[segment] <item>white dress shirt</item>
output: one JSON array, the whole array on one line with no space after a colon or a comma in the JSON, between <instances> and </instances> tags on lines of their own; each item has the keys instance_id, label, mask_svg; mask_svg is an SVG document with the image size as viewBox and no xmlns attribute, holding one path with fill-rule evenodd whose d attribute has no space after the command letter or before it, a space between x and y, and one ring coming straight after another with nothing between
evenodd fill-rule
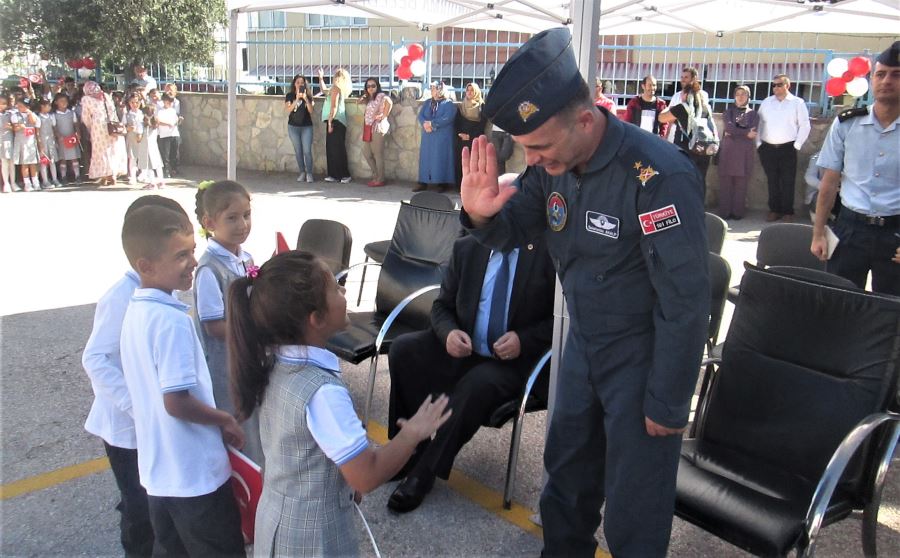
<instances>
[{"instance_id":1,"label":"white dress shirt","mask_svg":"<svg viewBox=\"0 0 900 558\"><path fill-rule=\"evenodd\" d=\"M788 92L784 100L780 100L774 95L770 96L763 101L758 109L759 121L758 128L757 147L763 142L774 145L793 143L796 150L800 150L810 134L811 128L808 110L804 101Z\"/></svg>"}]
</instances>

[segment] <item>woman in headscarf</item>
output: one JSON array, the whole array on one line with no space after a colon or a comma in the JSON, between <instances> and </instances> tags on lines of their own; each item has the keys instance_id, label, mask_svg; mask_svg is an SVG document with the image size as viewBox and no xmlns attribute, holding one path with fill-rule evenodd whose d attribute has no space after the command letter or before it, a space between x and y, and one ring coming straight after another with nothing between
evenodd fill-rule
<instances>
[{"instance_id":1,"label":"woman in headscarf","mask_svg":"<svg viewBox=\"0 0 900 558\"><path fill-rule=\"evenodd\" d=\"M351 92L352 86L349 73L341 67L334 72L330 89L325 87L323 70L319 67L319 79L321 91L325 96L322 112L322 119L326 124L326 155L327 171L326 182L337 182L348 183L352 180L349 169L345 140L348 122L346 114L345 103Z\"/></svg>"},{"instance_id":2,"label":"woman in headscarf","mask_svg":"<svg viewBox=\"0 0 900 558\"><path fill-rule=\"evenodd\" d=\"M422 104L418 117L418 121L422 129L419 156L419 177L418 184L412 188L414 192L426 190L429 184L434 184L439 192L447 192L448 186L456 183L454 163L454 121L457 111L455 104L445 97L444 84L441 82L433 82L430 87L431 97Z\"/></svg>"},{"instance_id":3,"label":"woman in headscarf","mask_svg":"<svg viewBox=\"0 0 900 558\"><path fill-rule=\"evenodd\" d=\"M466 87L463 101L459 105L459 111L455 119L456 145L455 154L456 186L459 191L462 175L461 153L464 147L471 148L473 139L481 135L490 135L487 118L483 114L482 109L485 101L478 85L470 82Z\"/></svg>"},{"instance_id":4,"label":"woman in headscarf","mask_svg":"<svg viewBox=\"0 0 900 558\"><path fill-rule=\"evenodd\" d=\"M739 85L734 92L734 103L728 106L723 115L725 131L718 156L719 184L719 215L724 219L740 219L745 215L747 187L755 162L755 142L759 118L758 113L749 106L750 90L746 85Z\"/></svg>"},{"instance_id":5,"label":"woman in headscarf","mask_svg":"<svg viewBox=\"0 0 900 558\"><path fill-rule=\"evenodd\" d=\"M110 185L115 184L117 175L127 174L127 159L124 136L110 134L107 126L108 122L119 123L116 107L112 98L103 92L99 84L93 81L87 81L83 87L84 95L81 101L82 108L81 117L83 123L87 128L90 134L92 150L88 175L90 179L97 179L99 185Z\"/></svg>"}]
</instances>

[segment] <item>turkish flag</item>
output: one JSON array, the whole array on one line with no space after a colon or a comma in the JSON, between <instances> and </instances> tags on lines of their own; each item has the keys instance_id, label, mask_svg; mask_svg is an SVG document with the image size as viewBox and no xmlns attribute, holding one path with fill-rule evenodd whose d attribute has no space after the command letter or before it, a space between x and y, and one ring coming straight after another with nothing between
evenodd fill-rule
<instances>
[{"instance_id":1,"label":"turkish flag","mask_svg":"<svg viewBox=\"0 0 900 558\"><path fill-rule=\"evenodd\" d=\"M63 138L63 143L64 147L68 148L72 148L76 147L78 142L77 135L73 134Z\"/></svg>"},{"instance_id":2,"label":"turkish flag","mask_svg":"<svg viewBox=\"0 0 900 558\"><path fill-rule=\"evenodd\" d=\"M253 544L256 511L262 491L263 480L260 467L245 455L233 447L229 445L228 449L232 472L231 478L233 491L238 504L241 517L241 528L246 544Z\"/></svg>"},{"instance_id":3,"label":"turkish flag","mask_svg":"<svg viewBox=\"0 0 900 558\"><path fill-rule=\"evenodd\" d=\"M35 135L35 128L27 127L25 128L24 128L23 132L26 137L29 137Z\"/></svg>"}]
</instances>

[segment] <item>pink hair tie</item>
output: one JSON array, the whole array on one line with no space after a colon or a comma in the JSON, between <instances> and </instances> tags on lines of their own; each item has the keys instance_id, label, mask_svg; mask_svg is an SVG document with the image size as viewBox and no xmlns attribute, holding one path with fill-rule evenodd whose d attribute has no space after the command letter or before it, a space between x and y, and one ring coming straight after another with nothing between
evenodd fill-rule
<instances>
[{"instance_id":1,"label":"pink hair tie","mask_svg":"<svg viewBox=\"0 0 900 558\"><path fill-rule=\"evenodd\" d=\"M251 279L254 279L258 277L259 271L259 267L255 265L251 265L246 267L246 276Z\"/></svg>"}]
</instances>

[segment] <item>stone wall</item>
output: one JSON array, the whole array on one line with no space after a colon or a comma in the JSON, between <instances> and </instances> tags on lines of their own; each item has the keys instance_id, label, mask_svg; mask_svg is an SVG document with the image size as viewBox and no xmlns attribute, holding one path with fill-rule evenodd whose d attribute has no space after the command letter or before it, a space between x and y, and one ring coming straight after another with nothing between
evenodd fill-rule
<instances>
[{"instance_id":1,"label":"stone wall","mask_svg":"<svg viewBox=\"0 0 900 558\"><path fill-rule=\"evenodd\" d=\"M297 166L286 128L287 120L282 97L268 96L239 95L237 99L237 118L238 168L276 172L297 172ZM185 121L181 128L183 138L182 158L185 163L216 166L226 164L226 94L182 93L180 97ZM385 145L386 175L389 180L415 182L418 175L418 151L421 133L417 121L419 102L406 93L402 100L395 103L389 118L391 129ZM361 153L361 142L364 106L349 101L346 106L348 118L347 149L351 175L358 180L368 180L371 172ZM801 205L805 186L803 176L810 156L820 149L831 120L813 119L811 135L801 151L798 164L796 204ZM320 177L326 173L324 126L320 126L322 99L317 97L314 109L314 133L313 152L315 173ZM749 186L749 207L759 209L766 209L768 196L765 176L758 162ZM707 179L708 186L707 205L713 208L717 202L718 180L717 167L711 164ZM524 152L517 144L507 166L509 172L524 169ZM721 114L716 114L717 123L722 131Z\"/></svg>"}]
</instances>

